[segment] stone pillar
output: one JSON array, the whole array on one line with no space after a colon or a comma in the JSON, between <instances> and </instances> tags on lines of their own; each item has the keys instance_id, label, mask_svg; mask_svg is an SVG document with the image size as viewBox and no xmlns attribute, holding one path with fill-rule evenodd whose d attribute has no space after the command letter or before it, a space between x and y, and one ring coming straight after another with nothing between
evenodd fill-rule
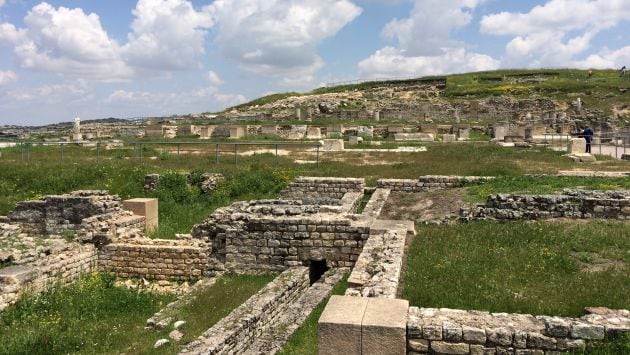
<instances>
[{"instance_id":1,"label":"stone pillar","mask_svg":"<svg viewBox=\"0 0 630 355\"><path fill-rule=\"evenodd\" d=\"M302 119L301 108L297 107L295 109L295 117L297 120L301 120Z\"/></svg>"},{"instance_id":2,"label":"stone pillar","mask_svg":"<svg viewBox=\"0 0 630 355\"><path fill-rule=\"evenodd\" d=\"M380 119L380 111L374 111L374 121L379 121Z\"/></svg>"},{"instance_id":3,"label":"stone pillar","mask_svg":"<svg viewBox=\"0 0 630 355\"><path fill-rule=\"evenodd\" d=\"M581 153L585 153L586 149L586 143L585 139L581 138L571 138L568 144L568 153L570 154Z\"/></svg>"},{"instance_id":4,"label":"stone pillar","mask_svg":"<svg viewBox=\"0 0 630 355\"><path fill-rule=\"evenodd\" d=\"M362 353L362 321L369 301L365 298L340 296L332 295L318 322L318 339L319 355L331 355L342 354L353 355Z\"/></svg>"},{"instance_id":5,"label":"stone pillar","mask_svg":"<svg viewBox=\"0 0 630 355\"><path fill-rule=\"evenodd\" d=\"M143 216L146 218L145 227L147 231L152 231L158 228L158 199L154 198L136 198L123 201L124 210L125 209L132 212L137 215Z\"/></svg>"}]
</instances>

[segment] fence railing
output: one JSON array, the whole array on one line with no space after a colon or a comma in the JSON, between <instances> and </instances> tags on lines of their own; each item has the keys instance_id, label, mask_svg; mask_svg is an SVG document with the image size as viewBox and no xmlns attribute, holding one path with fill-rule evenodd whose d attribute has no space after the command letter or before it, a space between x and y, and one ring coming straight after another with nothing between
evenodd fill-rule
<instances>
[{"instance_id":1,"label":"fence railing","mask_svg":"<svg viewBox=\"0 0 630 355\"><path fill-rule=\"evenodd\" d=\"M605 134L596 134L591 142L591 153L593 154L610 156L618 159L622 159L626 156L630 155L630 136L625 135ZM571 138L580 138L579 136L568 134L561 134L545 133L543 139L551 145L552 149L559 145L559 151L568 151L569 145L568 143Z\"/></svg>"},{"instance_id":2,"label":"fence railing","mask_svg":"<svg viewBox=\"0 0 630 355\"><path fill-rule=\"evenodd\" d=\"M233 163L238 164L240 154L244 153L248 147L271 147L277 163L279 156L279 148L295 147L304 148L300 151L315 153L317 167L320 167L321 144L317 142L228 142L194 141L163 142L159 141L142 141L140 142L129 142L123 143L127 150L131 149L131 159L141 162L145 159L145 149L152 148L159 152L160 146L171 146L170 152L178 161L184 156L185 148L191 146L205 146L203 152L213 155L213 160L218 164L223 156L233 154ZM16 142L0 142L0 148L14 148L18 156L18 160L31 161L32 155L37 153L33 148L51 146L59 146L59 161L67 160L67 151L71 148L78 148L90 153L95 161L99 162L104 158L104 154L112 144L111 142L90 142L86 143L68 142L36 142L18 141ZM123 148L118 145L114 148Z\"/></svg>"}]
</instances>

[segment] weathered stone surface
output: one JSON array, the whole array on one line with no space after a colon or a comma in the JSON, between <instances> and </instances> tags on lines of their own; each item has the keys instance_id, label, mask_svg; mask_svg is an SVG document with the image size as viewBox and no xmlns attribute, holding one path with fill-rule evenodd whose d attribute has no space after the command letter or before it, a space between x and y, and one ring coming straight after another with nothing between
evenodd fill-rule
<instances>
[{"instance_id":1,"label":"weathered stone surface","mask_svg":"<svg viewBox=\"0 0 630 355\"><path fill-rule=\"evenodd\" d=\"M430 345L431 345L431 350L439 354L455 354L453 355L462 354L468 354L470 350L470 345L466 343L451 343L440 341L432 341Z\"/></svg>"},{"instance_id":2,"label":"weathered stone surface","mask_svg":"<svg viewBox=\"0 0 630 355\"><path fill-rule=\"evenodd\" d=\"M571 337L575 338L588 339L594 339L599 340L604 339L605 334L605 330L604 326L600 325L583 323L574 322L571 327Z\"/></svg>"},{"instance_id":3,"label":"weathered stone surface","mask_svg":"<svg viewBox=\"0 0 630 355\"><path fill-rule=\"evenodd\" d=\"M501 327L497 328L491 328L486 330L487 341L499 345L506 346L510 346L512 343L512 332L508 328Z\"/></svg>"},{"instance_id":4,"label":"weathered stone surface","mask_svg":"<svg viewBox=\"0 0 630 355\"><path fill-rule=\"evenodd\" d=\"M145 217L145 227L147 231L152 231L158 228L158 223L159 219L158 214L158 198L135 198L123 201L123 205L125 209L130 211L137 215Z\"/></svg>"},{"instance_id":5,"label":"weathered stone surface","mask_svg":"<svg viewBox=\"0 0 630 355\"><path fill-rule=\"evenodd\" d=\"M408 347L410 350L422 353L428 352L430 347L429 344L429 340L419 339L408 340Z\"/></svg>"},{"instance_id":6,"label":"weathered stone surface","mask_svg":"<svg viewBox=\"0 0 630 355\"><path fill-rule=\"evenodd\" d=\"M467 342L475 344L486 344L486 334L484 329L467 326L463 326L462 329L463 339Z\"/></svg>"},{"instance_id":7,"label":"weathered stone surface","mask_svg":"<svg viewBox=\"0 0 630 355\"><path fill-rule=\"evenodd\" d=\"M318 322L318 343L320 355L347 354L360 354L362 350L362 326L363 316L368 305L368 300L363 298L342 296L332 296L322 314Z\"/></svg>"},{"instance_id":8,"label":"weathered stone surface","mask_svg":"<svg viewBox=\"0 0 630 355\"><path fill-rule=\"evenodd\" d=\"M362 354L405 354L406 346L406 333L407 315L409 304L407 300L376 298L369 298L362 321Z\"/></svg>"}]
</instances>

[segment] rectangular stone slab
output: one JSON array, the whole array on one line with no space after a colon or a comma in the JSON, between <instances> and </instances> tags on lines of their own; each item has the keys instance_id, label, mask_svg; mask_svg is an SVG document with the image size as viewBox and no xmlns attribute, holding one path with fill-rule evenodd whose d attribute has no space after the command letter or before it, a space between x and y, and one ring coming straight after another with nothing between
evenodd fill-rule
<instances>
[{"instance_id":1,"label":"rectangular stone slab","mask_svg":"<svg viewBox=\"0 0 630 355\"><path fill-rule=\"evenodd\" d=\"M395 299L373 298L369 298L367 307L364 314L362 324L362 355L402 355L406 354L406 337L407 315L409 304L408 300Z\"/></svg>"},{"instance_id":2,"label":"rectangular stone slab","mask_svg":"<svg viewBox=\"0 0 630 355\"><path fill-rule=\"evenodd\" d=\"M348 355L361 354L362 348L362 322L364 313L369 301L364 298L332 295L318 322L318 346L320 355L330 355L341 354Z\"/></svg>"},{"instance_id":3,"label":"rectangular stone slab","mask_svg":"<svg viewBox=\"0 0 630 355\"><path fill-rule=\"evenodd\" d=\"M5 268L0 269L0 284L24 284L32 280L37 276L37 272L34 268L25 266L10 266Z\"/></svg>"},{"instance_id":4,"label":"rectangular stone slab","mask_svg":"<svg viewBox=\"0 0 630 355\"><path fill-rule=\"evenodd\" d=\"M158 199L154 198L136 198L123 201L123 205L125 209L130 211L137 215L146 217L146 227L147 231L155 230L158 226Z\"/></svg>"}]
</instances>

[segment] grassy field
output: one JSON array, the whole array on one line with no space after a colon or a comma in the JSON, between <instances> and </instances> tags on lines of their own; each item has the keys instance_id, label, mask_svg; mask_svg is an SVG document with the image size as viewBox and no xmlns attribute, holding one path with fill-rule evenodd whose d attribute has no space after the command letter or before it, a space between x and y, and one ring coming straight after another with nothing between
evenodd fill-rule
<instances>
[{"instance_id":1,"label":"grassy field","mask_svg":"<svg viewBox=\"0 0 630 355\"><path fill-rule=\"evenodd\" d=\"M446 226L420 226L408 254L407 269L405 278L404 295L412 304L424 307L439 307L536 314L549 314L567 316L581 316L585 306L601 306L630 309L630 285L628 278L630 263L630 236L627 223L608 221L583 223L572 221L567 223L537 222L515 222L507 223L479 222Z\"/></svg>"},{"instance_id":2,"label":"grassy field","mask_svg":"<svg viewBox=\"0 0 630 355\"><path fill-rule=\"evenodd\" d=\"M149 332L144 330L146 320L175 297L113 287L113 278L100 274L83 277L71 286L57 287L36 297L24 297L14 306L0 314L0 354L87 354L91 353L164 354L177 353L181 346L172 342L156 351L152 346L158 339L167 338L171 328L156 332ZM272 275L254 276L237 276L229 275L221 278L212 286L198 296L196 300L173 315L176 320L184 320L188 322L181 328L185 336L180 344L193 340L273 279Z\"/></svg>"},{"instance_id":3,"label":"grassy field","mask_svg":"<svg viewBox=\"0 0 630 355\"><path fill-rule=\"evenodd\" d=\"M526 173L547 173L579 167L601 170L630 170L630 162L600 158L597 164L577 164L561 156L561 153L544 149L508 149L482 143L472 144L430 144L426 153L387 153L366 151L354 153L322 153L319 169L315 163L297 164L292 159L315 160L314 152L292 151L290 155L276 158L271 154L259 154L252 156L239 156L237 164L226 151L217 165L213 149L202 154L183 155L178 159L170 153L165 153L153 148L145 147L143 161L131 159L132 149L102 151L97 163L94 150L67 146L64 161L60 160L59 147L36 147L31 153L31 161L23 161L17 148L4 149L0 161L0 215L8 213L18 201L38 198L47 194L59 194L81 189L104 189L125 199L135 197L159 197L160 228L153 236L163 238L173 238L175 233L186 233L216 208L240 200L273 197L297 176L319 176L364 177L370 186L374 186L379 178L414 178L427 174L501 176L497 180L484 185L471 187L471 199L476 202L482 202L488 194L496 192L529 191L538 193L556 191L566 186L583 186L601 189L630 188L627 179L545 178L521 177ZM201 172L223 173L227 178L211 196L203 195L198 188L187 184L185 175L191 172L197 177ZM148 172L167 175L161 188L155 192L147 193L143 192L143 178Z\"/></svg>"},{"instance_id":4,"label":"grassy field","mask_svg":"<svg viewBox=\"0 0 630 355\"><path fill-rule=\"evenodd\" d=\"M327 303L329 298L328 298L316 307L302 325L297 329L283 348L277 355L315 355L318 353L317 342L317 323ZM343 295L347 287L347 277L343 277L345 278L333 288L332 295Z\"/></svg>"}]
</instances>

